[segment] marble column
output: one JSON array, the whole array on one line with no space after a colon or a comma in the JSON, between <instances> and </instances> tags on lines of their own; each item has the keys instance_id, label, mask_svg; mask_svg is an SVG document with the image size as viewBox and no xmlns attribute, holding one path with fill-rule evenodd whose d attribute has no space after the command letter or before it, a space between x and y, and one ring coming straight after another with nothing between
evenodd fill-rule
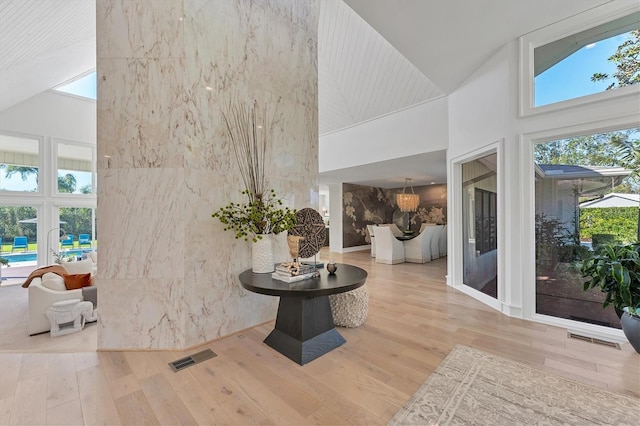
<instances>
[{"instance_id":1,"label":"marble column","mask_svg":"<svg viewBox=\"0 0 640 426\"><path fill-rule=\"evenodd\" d=\"M98 148L98 278L99 300L98 347L104 349L148 348L155 349L191 347L275 318L277 299L244 291L236 276L251 265L251 250L249 242L235 240L210 214L230 201L242 201L240 176L221 118L221 108L231 99L247 104L255 99L269 109L271 120L271 158L266 169L268 182L290 207L302 208L317 200L318 154L317 116L317 33L319 0L97 0ZM278 247L279 256L286 259L286 247L281 235Z\"/></svg>"}]
</instances>

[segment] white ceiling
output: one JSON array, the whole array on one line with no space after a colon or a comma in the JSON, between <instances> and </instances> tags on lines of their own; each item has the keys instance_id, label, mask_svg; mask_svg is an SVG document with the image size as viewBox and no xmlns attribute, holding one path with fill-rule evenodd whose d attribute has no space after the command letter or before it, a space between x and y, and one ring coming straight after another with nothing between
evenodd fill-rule
<instances>
[{"instance_id":1,"label":"white ceiling","mask_svg":"<svg viewBox=\"0 0 640 426\"><path fill-rule=\"evenodd\" d=\"M504 44L524 34L609 1L607 0L346 0L321 0L319 32L319 129L321 134L338 130L451 92ZM90 0L0 0L0 111L95 68L95 2ZM383 187L397 186L398 175L413 178L421 182L445 182L444 151L344 170L320 175L320 184L331 183L339 177L343 181Z\"/></svg>"}]
</instances>

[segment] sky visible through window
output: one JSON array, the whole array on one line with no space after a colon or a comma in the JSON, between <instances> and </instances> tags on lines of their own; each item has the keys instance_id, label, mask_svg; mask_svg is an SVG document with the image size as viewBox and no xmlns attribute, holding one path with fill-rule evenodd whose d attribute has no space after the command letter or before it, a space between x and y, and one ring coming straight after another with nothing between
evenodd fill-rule
<instances>
[{"instance_id":1,"label":"sky visible through window","mask_svg":"<svg viewBox=\"0 0 640 426\"><path fill-rule=\"evenodd\" d=\"M616 69L615 64L608 59L624 41L630 38L630 34L626 33L588 45L582 48L536 77L534 81L534 100L536 107L575 98L605 91L606 87L615 80L611 79L603 82L592 82L591 77L594 73L599 72L613 74Z\"/></svg>"},{"instance_id":2,"label":"sky visible through window","mask_svg":"<svg viewBox=\"0 0 640 426\"><path fill-rule=\"evenodd\" d=\"M70 83L55 88L55 90L95 100L97 99L97 86L96 73L95 71Z\"/></svg>"}]
</instances>

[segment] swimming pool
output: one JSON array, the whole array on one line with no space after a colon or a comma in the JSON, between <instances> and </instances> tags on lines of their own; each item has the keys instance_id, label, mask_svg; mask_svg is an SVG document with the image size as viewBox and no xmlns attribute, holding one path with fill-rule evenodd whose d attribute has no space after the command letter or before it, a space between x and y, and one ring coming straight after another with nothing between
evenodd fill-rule
<instances>
[{"instance_id":1,"label":"swimming pool","mask_svg":"<svg viewBox=\"0 0 640 426\"><path fill-rule=\"evenodd\" d=\"M27 253L20 253L6 254L2 254L2 257L6 259L11 263L34 261L38 260L37 259L37 252L29 252ZM70 255L81 256L92 251L92 249L76 249L72 250L68 250L61 253L66 256Z\"/></svg>"}]
</instances>

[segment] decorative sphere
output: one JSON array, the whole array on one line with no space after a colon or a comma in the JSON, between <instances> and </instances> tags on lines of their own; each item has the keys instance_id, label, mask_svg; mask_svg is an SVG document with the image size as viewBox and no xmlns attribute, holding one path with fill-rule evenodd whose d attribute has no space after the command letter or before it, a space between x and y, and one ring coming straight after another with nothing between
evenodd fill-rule
<instances>
[{"instance_id":1,"label":"decorative sphere","mask_svg":"<svg viewBox=\"0 0 640 426\"><path fill-rule=\"evenodd\" d=\"M326 269L327 267L327 271L331 274L334 274L337 269L337 265L334 263L328 263Z\"/></svg>"}]
</instances>

